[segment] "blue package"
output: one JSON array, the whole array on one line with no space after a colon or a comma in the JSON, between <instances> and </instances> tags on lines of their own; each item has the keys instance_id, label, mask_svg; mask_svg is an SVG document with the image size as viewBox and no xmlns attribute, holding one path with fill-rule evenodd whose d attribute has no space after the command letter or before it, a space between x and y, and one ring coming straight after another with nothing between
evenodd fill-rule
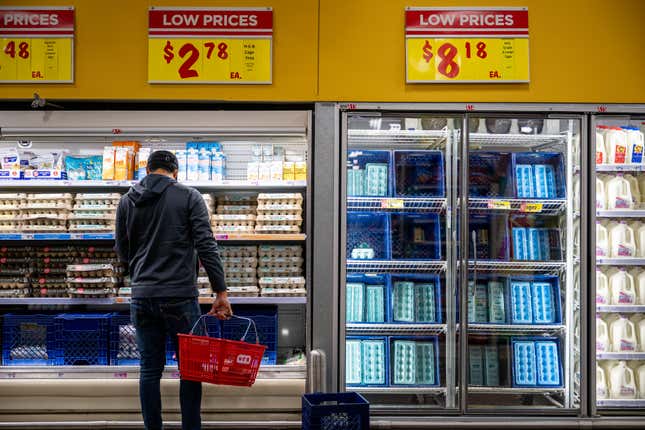
<instances>
[{"instance_id":1,"label":"blue package","mask_svg":"<svg viewBox=\"0 0 645 430\"><path fill-rule=\"evenodd\" d=\"M102 156L99 155L95 156L65 156L65 166L67 174L67 178L71 180L102 180L102 171L103 161Z\"/></svg>"},{"instance_id":2,"label":"blue package","mask_svg":"<svg viewBox=\"0 0 645 430\"><path fill-rule=\"evenodd\" d=\"M511 308L512 324L530 324L533 322L532 307L531 286L529 282L519 281L511 281Z\"/></svg>"},{"instance_id":3,"label":"blue package","mask_svg":"<svg viewBox=\"0 0 645 430\"><path fill-rule=\"evenodd\" d=\"M515 260L528 260L528 252L527 248L528 244L527 235L527 229L522 227L513 227L512 230L514 253Z\"/></svg>"},{"instance_id":4,"label":"blue package","mask_svg":"<svg viewBox=\"0 0 645 430\"><path fill-rule=\"evenodd\" d=\"M535 261L540 261L544 260L542 254L543 247L542 244L542 229L534 228L528 228L528 260Z\"/></svg>"},{"instance_id":5,"label":"blue package","mask_svg":"<svg viewBox=\"0 0 645 430\"><path fill-rule=\"evenodd\" d=\"M102 180L103 161L103 157L100 155L91 156L85 157L84 168L85 168L86 180ZM69 173L68 176L69 179Z\"/></svg>"},{"instance_id":6,"label":"blue package","mask_svg":"<svg viewBox=\"0 0 645 430\"><path fill-rule=\"evenodd\" d=\"M537 341L535 344L537 367L537 384L541 386L561 386L560 365L558 347L557 343L554 341Z\"/></svg>"},{"instance_id":7,"label":"blue package","mask_svg":"<svg viewBox=\"0 0 645 430\"><path fill-rule=\"evenodd\" d=\"M185 148L187 151L192 149L197 151L199 148L199 143L197 142L186 142L185 147Z\"/></svg>"},{"instance_id":8,"label":"blue package","mask_svg":"<svg viewBox=\"0 0 645 430\"><path fill-rule=\"evenodd\" d=\"M211 181L211 152L205 149L200 149L198 155L198 181Z\"/></svg>"},{"instance_id":9,"label":"blue package","mask_svg":"<svg viewBox=\"0 0 645 430\"><path fill-rule=\"evenodd\" d=\"M531 341L518 341L513 343L514 373L513 371L514 380L514 386L534 386L537 384L536 369L535 342Z\"/></svg>"},{"instance_id":10,"label":"blue package","mask_svg":"<svg viewBox=\"0 0 645 430\"><path fill-rule=\"evenodd\" d=\"M86 174L84 164L85 157L69 156L65 156L65 165L68 177L68 179L76 181L81 180L86 180Z\"/></svg>"},{"instance_id":11,"label":"blue package","mask_svg":"<svg viewBox=\"0 0 645 430\"><path fill-rule=\"evenodd\" d=\"M533 282L531 285L531 292L533 316L534 323L539 324L547 324L555 322L554 296L552 284L548 282Z\"/></svg>"}]
</instances>

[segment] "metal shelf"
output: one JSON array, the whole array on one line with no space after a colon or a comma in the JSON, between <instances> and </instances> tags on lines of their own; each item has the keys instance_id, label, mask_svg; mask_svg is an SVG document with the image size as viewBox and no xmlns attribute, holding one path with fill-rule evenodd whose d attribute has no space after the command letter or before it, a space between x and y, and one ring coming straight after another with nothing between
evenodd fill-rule
<instances>
[{"instance_id":1,"label":"metal shelf","mask_svg":"<svg viewBox=\"0 0 645 430\"><path fill-rule=\"evenodd\" d=\"M645 408L645 399L598 399L597 402L597 406L600 408Z\"/></svg>"},{"instance_id":2,"label":"metal shelf","mask_svg":"<svg viewBox=\"0 0 645 430\"><path fill-rule=\"evenodd\" d=\"M476 266L473 260L469 260L468 266L470 271L474 271L476 269L480 272L511 273L525 272L551 274L557 275L566 268L566 262L562 261L512 261L490 260L478 260Z\"/></svg>"},{"instance_id":3,"label":"metal shelf","mask_svg":"<svg viewBox=\"0 0 645 430\"><path fill-rule=\"evenodd\" d=\"M451 131L446 129L444 130L372 130L350 129L348 132L348 144L350 151L355 147L386 147L392 150L392 146L401 147L407 145L413 145L418 148L421 144L425 147L436 147L445 142Z\"/></svg>"},{"instance_id":4,"label":"metal shelf","mask_svg":"<svg viewBox=\"0 0 645 430\"><path fill-rule=\"evenodd\" d=\"M607 313L645 313L645 305L596 305L596 312Z\"/></svg>"},{"instance_id":5,"label":"metal shelf","mask_svg":"<svg viewBox=\"0 0 645 430\"><path fill-rule=\"evenodd\" d=\"M614 258L596 257L596 265L601 265L624 266L640 266L645 265L645 258L632 258L628 257Z\"/></svg>"},{"instance_id":6,"label":"metal shelf","mask_svg":"<svg viewBox=\"0 0 645 430\"><path fill-rule=\"evenodd\" d=\"M399 212L403 211L442 213L446 207L446 198L401 198L367 197L347 197L347 211L354 211Z\"/></svg>"},{"instance_id":7,"label":"metal shelf","mask_svg":"<svg viewBox=\"0 0 645 430\"><path fill-rule=\"evenodd\" d=\"M481 333L486 333L498 335L503 334L516 334L533 333L531 334L543 333L556 334L564 332L566 329L566 325L552 325L510 324L488 324L468 323L468 332L476 334Z\"/></svg>"},{"instance_id":8,"label":"metal shelf","mask_svg":"<svg viewBox=\"0 0 645 430\"><path fill-rule=\"evenodd\" d=\"M597 360L645 360L645 352L603 352L601 353L597 353Z\"/></svg>"},{"instance_id":9,"label":"metal shelf","mask_svg":"<svg viewBox=\"0 0 645 430\"><path fill-rule=\"evenodd\" d=\"M349 386L346 388L349 388L360 393L369 394L408 394L431 395L445 395L446 391L446 387L394 387L390 386L386 387L363 387Z\"/></svg>"},{"instance_id":10,"label":"metal shelf","mask_svg":"<svg viewBox=\"0 0 645 430\"><path fill-rule=\"evenodd\" d=\"M520 387L502 387L468 386L468 393L486 393L508 395L535 394L557 394L559 395L564 394L564 388L558 387L538 387L534 388Z\"/></svg>"},{"instance_id":11,"label":"metal shelf","mask_svg":"<svg viewBox=\"0 0 645 430\"><path fill-rule=\"evenodd\" d=\"M632 171L645 171L645 164L596 164L596 172L611 172Z\"/></svg>"},{"instance_id":12,"label":"metal shelf","mask_svg":"<svg viewBox=\"0 0 645 430\"><path fill-rule=\"evenodd\" d=\"M1 180L0 187L5 188L20 189L43 188L74 188L95 189L99 190L120 188L121 189L127 189L139 181L95 181L91 180L85 181L61 180ZM213 191L240 190L259 190L292 189L305 189L307 184L306 181L272 181L268 182L237 180L226 180L220 183L208 181L185 181L180 183L188 186L205 190Z\"/></svg>"},{"instance_id":13,"label":"metal shelf","mask_svg":"<svg viewBox=\"0 0 645 430\"><path fill-rule=\"evenodd\" d=\"M619 209L617 210L604 210L596 211L596 217L601 218L645 218L645 209Z\"/></svg>"},{"instance_id":14,"label":"metal shelf","mask_svg":"<svg viewBox=\"0 0 645 430\"><path fill-rule=\"evenodd\" d=\"M545 146L564 142L567 138L566 134L500 134L478 133L470 133L468 138L471 145L477 145L499 147L520 146L524 149L533 149Z\"/></svg>"},{"instance_id":15,"label":"metal shelf","mask_svg":"<svg viewBox=\"0 0 645 430\"><path fill-rule=\"evenodd\" d=\"M538 213L544 215L557 215L565 210L567 202L565 199L501 199L479 198L468 198L468 206L469 210L484 211L507 211L529 213Z\"/></svg>"},{"instance_id":16,"label":"metal shelf","mask_svg":"<svg viewBox=\"0 0 645 430\"><path fill-rule=\"evenodd\" d=\"M408 261L386 260L347 260L347 265L346 267L348 272L366 272L370 273L411 272L440 273L446 271L446 261L436 260L438 261Z\"/></svg>"},{"instance_id":17,"label":"metal shelf","mask_svg":"<svg viewBox=\"0 0 645 430\"><path fill-rule=\"evenodd\" d=\"M131 300L129 297L114 297L110 298L90 298L86 299L82 298L0 298L0 305L112 305L129 304ZM306 304L307 297L229 297L231 304ZM210 297L199 297L199 303L204 304L213 304L214 298Z\"/></svg>"},{"instance_id":18,"label":"metal shelf","mask_svg":"<svg viewBox=\"0 0 645 430\"><path fill-rule=\"evenodd\" d=\"M399 323L401 324L391 323L346 323L346 330L348 333L355 334L401 335L408 334L443 334L446 330L446 324L420 324L422 323L411 324Z\"/></svg>"}]
</instances>

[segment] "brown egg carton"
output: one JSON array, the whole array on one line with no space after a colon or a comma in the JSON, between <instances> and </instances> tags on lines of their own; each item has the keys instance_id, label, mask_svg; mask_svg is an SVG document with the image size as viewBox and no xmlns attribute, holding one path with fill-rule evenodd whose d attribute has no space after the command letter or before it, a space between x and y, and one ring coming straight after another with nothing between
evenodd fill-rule
<instances>
[{"instance_id":1,"label":"brown egg carton","mask_svg":"<svg viewBox=\"0 0 645 430\"><path fill-rule=\"evenodd\" d=\"M32 271L31 266L14 266L16 267L11 266L7 267L5 266L0 266L0 277L21 277L28 276Z\"/></svg>"},{"instance_id":2,"label":"brown egg carton","mask_svg":"<svg viewBox=\"0 0 645 430\"><path fill-rule=\"evenodd\" d=\"M37 247L32 249L32 255L39 257L65 258L64 257L70 258L76 256L76 251L74 247L70 246L47 246L45 247Z\"/></svg>"},{"instance_id":3,"label":"brown egg carton","mask_svg":"<svg viewBox=\"0 0 645 430\"><path fill-rule=\"evenodd\" d=\"M299 245L260 245L258 249L258 254L260 259L268 257L270 258L273 257L301 257L303 253L303 248Z\"/></svg>"},{"instance_id":4,"label":"brown egg carton","mask_svg":"<svg viewBox=\"0 0 645 430\"><path fill-rule=\"evenodd\" d=\"M112 257L116 259L116 253L113 248L109 247L82 246L76 248L79 257L98 258L108 258Z\"/></svg>"},{"instance_id":5,"label":"brown egg carton","mask_svg":"<svg viewBox=\"0 0 645 430\"><path fill-rule=\"evenodd\" d=\"M68 296L71 298L99 298L114 297L116 294L116 289L112 287L68 287Z\"/></svg>"},{"instance_id":6,"label":"brown egg carton","mask_svg":"<svg viewBox=\"0 0 645 430\"><path fill-rule=\"evenodd\" d=\"M80 257L76 257L70 261L70 264L78 265L85 264L92 264L105 265L103 264L112 265L116 270L118 266L119 267L123 267L121 263L114 258L100 258Z\"/></svg>"},{"instance_id":7,"label":"brown egg carton","mask_svg":"<svg viewBox=\"0 0 645 430\"><path fill-rule=\"evenodd\" d=\"M93 278L77 277L73 278L69 277L65 279L69 288L84 288L88 289L105 288L112 288L118 283L118 279L114 277Z\"/></svg>"},{"instance_id":8,"label":"brown egg carton","mask_svg":"<svg viewBox=\"0 0 645 430\"><path fill-rule=\"evenodd\" d=\"M28 246L0 246L0 256L13 257L24 257L29 256L32 251L33 253L33 248Z\"/></svg>"},{"instance_id":9,"label":"brown egg carton","mask_svg":"<svg viewBox=\"0 0 645 430\"><path fill-rule=\"evenodd\" d=\"M260 293L262 297L303 297L307 295L306 289L302 288L275 288L269 287L267 288L262 288Z\"/></svg>"},{"instance_id":10,"label":"brown egg carton","mask_svg":"<svg viewBox=\"0 0 645 430\"><path fill-rule=\"evenodd\" d=\"M20 298L29 297L30 293L30 289L28 288L19 288L15 289L0 289L0 298Z\"/></svg>"},{"instance_id":11,"label":"brown egg carton","mask_svg":"<svg viewBox=\"0 0 645 430\"><path fill-rule=\"evenodd\" d=\"M112 277L116 275L117 271L112 264L75 264L67 266L67 276L70 278L101 278Z\"/></svg>"},{"instance_id":12,"label":"brown egg carton","mask_svg":"<svg viewBox=\"0 0 645 430\"><path fill-rule=\"evenodd\" d=\"M60 288L52 286L35 286L32 288L31 295L32 297L49 298L61 298L68 297L68 290L66 286Z\"/></svg>"},{"instance_id":13,"label":"brown egg carton","mask_svg":"<svg viewBox=\"0 0 645 430\"><path fill-rule=\"evenodd\" d=\"M27 257L8 257L2 256L0 259L0 269L4 267L7 268L11 267L28 265L32 261Z\"/></svg>"},{"instance_id":14,"label":"brown egg carton","mask_svg":"<svg viewBox=\"0 0 645 430\"><path fill-rule=\"evenodd\" d=\"M223 258L234 257L232 258L256 257L258 248L257 246L220 246L219 249L220 256Z\"/></svg>"},{"instance_id":15,"label":"brown egg carton","mask_svg":"<svg viewBox=\"0 0 645 430\"><path fill-rule=\"evenodd\" d=\"M2 277L0 280L0 289L12 289L27 288L29 285L29 281L27 277Z\"/></svg>"},{"instance_id":16,"label":"brown egg carton","mask_svg":"<svg viewBox=\"0 0 645 430\"><path fill-rule=\"evenodd\" d=\"M64 289L68 287L67 285L66 278L62 277L40 277L38 278L31 278L31 283L32 287L37 288L43 288Z\"/></svg>"}]
</instances>

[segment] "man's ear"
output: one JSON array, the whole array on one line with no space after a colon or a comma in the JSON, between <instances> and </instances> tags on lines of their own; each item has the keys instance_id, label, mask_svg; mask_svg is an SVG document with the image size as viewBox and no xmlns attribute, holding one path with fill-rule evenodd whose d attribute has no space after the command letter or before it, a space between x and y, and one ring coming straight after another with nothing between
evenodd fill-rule
<instances>
[{"instance_id":1,"label":"man's ear","mask_svg":"<svg viewBox=\"0 0 645 430\"><path fill-rule=\"evenodd\" d=\"M172 174L173 177L176 181L178 178L178 169L175 169Z\"/></svg>"},{"instance_id":2,"label":"man's ear","mask_svg":"<svg viewBox=\"0 0 645 430\"><path fill-rule=\"evenodd\" d=\"M147 165L146 167L146 174L149 175L150 173L150 169Z\"/></svg>"}]
</instances>

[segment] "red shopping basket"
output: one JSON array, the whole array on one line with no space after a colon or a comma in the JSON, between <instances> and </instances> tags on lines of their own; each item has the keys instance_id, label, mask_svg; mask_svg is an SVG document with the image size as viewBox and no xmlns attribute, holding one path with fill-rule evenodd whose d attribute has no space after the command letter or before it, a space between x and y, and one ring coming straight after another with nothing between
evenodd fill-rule
<instances>
[{"instance_id":1,"label":"red shopping basket","mask_svg":"<svg viewBox=\"0 0 645 430\"><path fill-rule=\"evenodd\" d=\"M222 385L243 386L252 386L255 381L266 346L259 345L257 331L253 319L234 316L234 318L249 320L249 325L240 341L209 337L204 323L206 336L193 335L196 326L208 315L203 315L195 324L189 334L178 334L179 352L179 369L181 379ZM256 343L252 344L244 341L252 325L255 331Z\"/></svg>"}]
</instances>

